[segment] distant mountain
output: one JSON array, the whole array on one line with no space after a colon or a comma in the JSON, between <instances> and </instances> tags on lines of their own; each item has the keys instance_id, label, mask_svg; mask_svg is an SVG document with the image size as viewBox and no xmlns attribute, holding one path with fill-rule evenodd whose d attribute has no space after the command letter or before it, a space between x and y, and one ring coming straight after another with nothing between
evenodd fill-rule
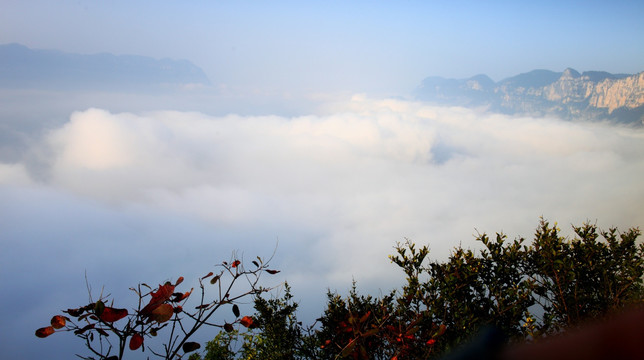
<instances>
[{"instance_id":1,"label":"distant mountain","mask_svg":"<svg viewBox=\"0 0 644 360\"><path fill-rule=\"evenodd\" d=\"M562 72L555 72L547 70L536 70L511 77L495 83L485 75L479 75L466 79L448 79L437 77L429 77L423 80L416 92L417 99L433 103L471 107L487 107L491 110L510 114L551 115L573 120L594 120L607 119L620 122L640 124L644 124L644 72L637 74L614 74L598 71L590 71L581 73L569 68Z\"/></svg>"},{"instance_id":2,"label":"distant mountain","mask_svg":"<svg viewBox=\"0 0 644 360\"><path fill-rule=\"evenodd\" d=\"M148 90L187 85L209 85L210 81L201 69L187 60L157 59L142 56L128 55L116 55L105 53L90 55L85 55L49 50L41 50L31 49L19 44L0 45L0 88L24 88L82 90Z\"/></svg>"}]
</instances>

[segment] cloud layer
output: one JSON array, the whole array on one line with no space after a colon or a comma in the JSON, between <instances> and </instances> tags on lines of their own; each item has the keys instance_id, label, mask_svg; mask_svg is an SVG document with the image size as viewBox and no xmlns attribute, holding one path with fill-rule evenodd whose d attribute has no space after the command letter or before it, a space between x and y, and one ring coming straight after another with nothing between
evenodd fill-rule
<instances>
[{"instance_id":1,"label":"cloud layer","mask_svg":"<svg viewBox=\"0 0 644 360\"><path fill-rule=\"evenodd\" d=\"M270 255L278 243L274 261L284 279L291 283L299 299L322 298L327 287L344 291L353 279L370 291L387 290L399 284L401 274L386 260L395 243L406 238L429 244L434 258L444 258L455 245L476 247L472 233L504 231L510 235L530 237L540 215L563 225L597 219L601 227L616 226L623 228L644 224L644 187L640 186L644 169L644 135L643 131L598 124L578 124L551 119L517 118L458 108L444 108L397 100L375 100L355 95L349 102L334 105L327 114L295 117L233 115L217 117L185 112L114 113L96 108L73 113L66 124L50 132L35 146L29 161L0 165L0 224L4 230L1 279L19 294L11 304L29 306L27 313L47 319L51 312L84 299L83 270L111 291L132 286L138 281L159 281L179 275L199 275L237 250L250 257ZM2 318L12 317L7 326L25 322L3 311ZM49 301L32 302L45 291ZM318 303L303 310L321 312ZM24 274L19 280L10 274Z\"/></svg>"}]
</instances>

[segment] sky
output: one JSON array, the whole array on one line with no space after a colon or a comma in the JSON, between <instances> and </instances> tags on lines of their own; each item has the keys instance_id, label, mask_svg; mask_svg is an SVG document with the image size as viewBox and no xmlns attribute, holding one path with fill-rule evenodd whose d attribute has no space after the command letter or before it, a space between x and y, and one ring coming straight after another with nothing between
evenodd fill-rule
<instances>
[{"instance_id":1,"label":"sky","mask_svg":"<svg viewBox=\"0 0 644 360\"><path fill-rule=\"evenodd\" d=\"M617 73L636 73L642 70L644 51L637 40L644 35L644 25L641 21L644 5L636 1L551 1L529 2L505 1L396 1L335 1L315 2L279 1L263 2L241 1L136 1L29 1L3 0L3 10L0 14L0 43L17 42L32 48L48 48L81 53L139 54L160 58L187 58L204 69L213 82L233 92L250 92L280 96L313 95L321 92L364 93L391 96L403 95L420 84L426 75L462 78L484 73L497 80L535 69L561 71L570 66L578 71L599 70Z\"/></svg>"},{"instance_id":2,"label":"sky","mask_svg":"<svg viewBox=\"0 0 644 360\"><path fill-rule=\"evenodd\" d=\"M280 273L264 279L266 287L289 281L305 322L322 314L326 289L346 293L354 279L360 292L378 295L401 285L404 277L387 258L396 243L407 239L430 246L432 260L445 259L456 245L477 249L476 234L503 232L510 238L531 237L541 216L559 225L564 233L585 221L622 229L643 225L644 131L605 123L568 122L553 118L501 115L479 110L423 104L410 97L425 76L466 78L483 72L496 80L540 68L561 71L568 67L630 74L644 70L644 7L640 2L372 2L301 2L121 1L1 1L0 43L20 43L29 47L87 54L104 52L190 60L205 70L214 86L209 91L171 95L0 89L0 280L4 287L0 312L0 351L8 358L38 359L54 353L65 359L84 349L69 333L38 340L32 333L61 310L88 302L87 280L95 298L103 289L127 306L134 298L127 289L141 282L154 284L184 276L188 288L217 264L236 256L244 259L267 258Z\"/></svg>"}]
</instances>

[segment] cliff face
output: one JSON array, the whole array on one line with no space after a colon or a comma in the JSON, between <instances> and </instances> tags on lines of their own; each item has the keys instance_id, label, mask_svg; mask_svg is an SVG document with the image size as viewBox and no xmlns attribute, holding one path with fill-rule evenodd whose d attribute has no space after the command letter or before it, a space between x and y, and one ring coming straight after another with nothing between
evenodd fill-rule
<instances>
[{"instance_id":1,"label":"cliff face","mask_svg":"<svg viewBox=\"0 0 644 360\"><path fill-rule=\"evenodd\" d=\"M595 71L580 73L572 69L567 69L560 73L544 70L537 70L509 78L495 83L485 75L478 75L472 78L462 80L434 78L426 78L417 91L417 97L422 100L438 103L462 106L486 106L492 110L507 113L523 113L535 115L553 115L573 120L592 120L607 119L620 122L641 124L644 119L644 72L633 75L613 74Z\"/></svg>"},{"instance_id":2,"label":"cliff face","mask_svg":"<svg viewBox=\"0 0 644 360\"><path fill-rule=\"evenodd\" d=\"M632 109L644 105L644 73L639 74L616 80L607 79L597 84L588 91L589 102L591 106L602 108L608 108L610 113L617 108L624 107Z\"/></svg>"}]
</instances>

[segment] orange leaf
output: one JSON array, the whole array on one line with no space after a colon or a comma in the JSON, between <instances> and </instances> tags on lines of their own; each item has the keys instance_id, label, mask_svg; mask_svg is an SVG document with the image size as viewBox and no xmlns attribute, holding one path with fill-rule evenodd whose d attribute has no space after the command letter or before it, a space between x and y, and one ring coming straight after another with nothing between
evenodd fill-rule
<instances>
[{"instance_id":1,"label":"orange leaf","mask_svg":"<svg viewBox=\"0 0 644 360\"><path fill-rule=\"evenodd\" d=\"M44 327L37 330L36 329L35 335L40 338L44 338L54 333L55 331L52 325L47 327Z\"/></svg>"},{"instance_id":2,"label":"orange leaf","mask_svg":"<svg viewBox=\"0 0 644 360\"><path fill-rule=\"evenodd\" d=\"M172 302L179 302L189 297L191 294L193 290L192 288L190 291L183 294L179 293L175 293L174 296L175 296L172 300Z\"/></svg>"},{"instance_id":3,"label":"orange leaf","mask_svg":"<svg viewBox=\"0 0 644 360\"><path fill-rule=\"evenodd\" d=\"M208 274L201 278L202 280L207 278L213 275L213 272L209 272Z\"/></svg>"},{"instance_id":4,"label":"orange leaf","mask_svg":"<svg viewBox=\"0 0 644 360\"><path fill-rule=\"evenodd\" d=\"M437 333L438 337L439 336L444 334L446 330L446 326L443 324L442 323L439 327L439 329Z\"/></svg>"},{"instance_id":5,"label":"orange leaf","mask_svg":"<svg viewBox=\"0 0 644 360\"><path fill-rule=\"evenodd\" d=\"M59 329L65 326L66 322L65 318L64 317L60 315L55 315L57 316L52 317L51 322L51 326L55 329Z\"/></svg>"},{"instance_id":6,"label":"orange leaf","mask_svg":"<svg viewBox=\"0 0 644 360\"><path fill-rule=\"evenodd\" d=\"M157 323L162 323L167 321L171 319L171 318L174 313L174 308L169 304L162 304L152 311L151 316L152 320L159 322Z\"/></svg>"},{"instance_id":7,"label":"orange leaf","mask_svg":"<svg viewBox=\"0 0 644 360\"><path fill-rule=\"evenodd\" d=\"M240 265L241 262L239 260L235 260L231 265L231 267L235 268Z\"/></svg>"},{"instance_id":8,"label":"orange leaf","mask_svg":"<svg viewBox=\"0 0 644 360\"><path fill-rule=\"evenodd\" d=\"M176 282L174 286L176 287L177 286L181 283L182 283L184 279L183 277L179 277Z\"/></svg>"},{"instance_id":9,"label":"orange leaf","mask_svg":"<svg viewBox=\"0 0 644 360\"><path fill-rule=\"evenodd\" d=\"M110 307L105 307L102 312L99 318L103 321L106 322L114 322L119 320L127 316L129 314L128 313L127 309L118 309Z\"/></svg>"},{"instance_id":10,"label":"orange leaf","mask_svg":"<svg viewBox=\"0 0 644 360\"><path fill-rule=\"evenodd\" d=\"M141 335L137 333L138 334L134 334L131 339L129 345L130 350L136 350L142 346L144 339Z\"/></svg>"},{"instance_id":11,"label":"orange leaf","mask_svg":"<svg viewBox=\"0 0 644 360\"><path fill-rule=\"evenodd\" d=\"M248 328L253 328L257 327L257 326L253 318L248 316L244 316L241 320L240 318L240 324Z\"/></svg>"}]
</instances>

